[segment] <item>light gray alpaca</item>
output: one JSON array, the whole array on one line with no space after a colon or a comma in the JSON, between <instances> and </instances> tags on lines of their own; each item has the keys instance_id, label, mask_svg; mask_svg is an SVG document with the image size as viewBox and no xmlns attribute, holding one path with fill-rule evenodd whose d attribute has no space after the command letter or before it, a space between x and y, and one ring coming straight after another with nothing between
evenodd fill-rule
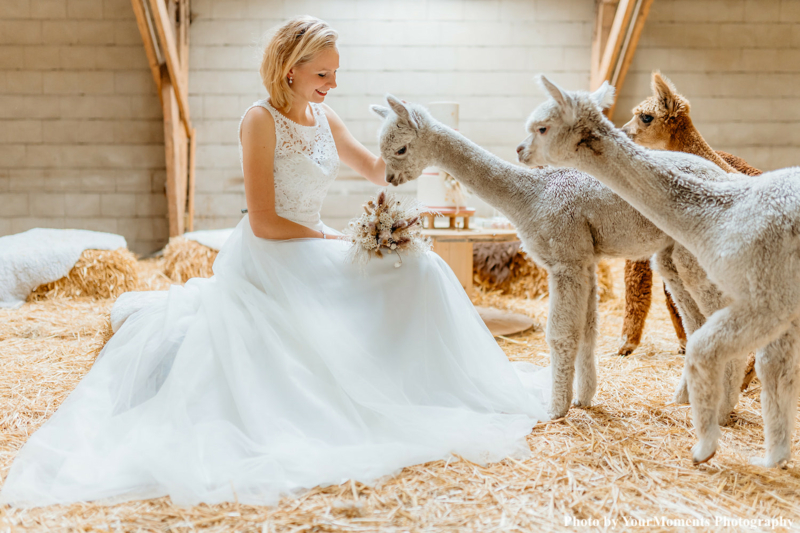
<instances>
[{"instance_id":1,"label":"light gray alpaca","mask_svg":"<svg viewBox=\"0 0 800 533\"><path fill-rule=\"evenodd\" d=\"M611 89L606 84L594 93L566 92L542 76L541 83L553 98L536 108L528 120L529 136L520 157L530 164L543 164L573 167L589 173L605 183L695 256L710 278L730 299L726 307L714 313L689 339L686 350L689 390L694 424L700 441L691 449L694 463L706 462L715 454L720 434L717 419L724 363L758 349L756 367L762 385L762 411L765 427L766 457L752 459L752 463L769 467L786 465L790 457L798 393L798 353L800 342L800 167L764 173L758 180L708 180L674 166L675 158L696 158L684 153L648 150L635 144L603 115L599 106L606 102Z\"/></svg>"},{"instance_id":2,"label":"light gray alpaca","mask_svg":"<svg viewBox=\"0 0 800 533\"><path fill-rule=\"evenodd\" d=\"M577 372L576 406L589 406L596 390L596 371L594 353L597 330L596 264L601 257L620 257L644 260L657 252L665 258L658 263L669 266L673 241L613 192L587 174L572 170L546 169L525 169L502 160L436 120L421 106L404 103L391 96L386 96L390 107L371 106L384 120L380 133L381 155L387 163L386 179L390 184L398 185L419 176L425 167L434 165L452 175L501 212L516 226L526 252L548 271L550 296L546 338L551 351L553 392L549 412L554 419L567 414L573 394L573 378ZM670 290L677 301L682 301L695 322L702 320L702 315L675 275Z\"/></svg>"}]
</instances>

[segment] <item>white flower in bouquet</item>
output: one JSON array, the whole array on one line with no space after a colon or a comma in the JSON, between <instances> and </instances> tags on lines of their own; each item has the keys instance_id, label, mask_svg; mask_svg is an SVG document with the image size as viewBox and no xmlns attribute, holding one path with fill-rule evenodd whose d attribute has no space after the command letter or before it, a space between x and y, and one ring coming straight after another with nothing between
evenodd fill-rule
<instances>
[{"instance_id":1,"label":"white flower in bouquet","mask_svg":"<svg viewBox=\"0 0 800 533\"><path fill-rule=\"evenodd\" d=\"M402 201L382 190L376 199L371 199L363 206L365 213L350 222L345 232L353 244L349 254L350 260L363 266L373 257L382 257L386 253L390 254L395 253L398 257L395 267L402 266L402 253L412 255L423 253L431 248L430 240L423 236L421 218L422 206L414 200Z\"/></svg>"}]
</instances>

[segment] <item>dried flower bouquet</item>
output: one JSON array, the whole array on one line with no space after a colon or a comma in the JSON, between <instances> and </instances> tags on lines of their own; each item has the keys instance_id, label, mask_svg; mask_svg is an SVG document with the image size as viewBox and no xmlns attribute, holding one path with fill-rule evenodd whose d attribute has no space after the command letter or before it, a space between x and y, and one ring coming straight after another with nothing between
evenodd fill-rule
<instances>
[{"instance_id":1,"label":"dried flower bouquet","mask_svg":"<svg viewBox=\"0 0 800 533\"><path fill-rule=\"evenodd\" d=\"M381 191L376 199L371 199L363 206L365 213L350 222L345 232L353 244L349 254L350 260L363 266L373 257L383 257L384 253L397 253L398 259L394 267L400 267L402 263L401 252L414 255L423 253L431 248L430 240L422 235L421 205L413 201L401 201L392 194Z\"/></svg>"}]
</instances>

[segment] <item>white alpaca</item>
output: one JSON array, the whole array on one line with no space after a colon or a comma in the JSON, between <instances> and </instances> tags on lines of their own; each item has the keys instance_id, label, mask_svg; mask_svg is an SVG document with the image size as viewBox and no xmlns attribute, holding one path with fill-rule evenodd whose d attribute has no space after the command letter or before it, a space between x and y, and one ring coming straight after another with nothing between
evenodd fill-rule
<instances>
[{"instance_id":1,"label":"white alpaca","mask_svg":"<svg viewBox=\"0 0 800 533\"><path fill-rule=\"evenodd\" d=\"M689 389L694 424L700 441L691 450L695 463L707 462L716 452L720 432L717 421L722 385L723 364L733 359L742 358L750 351L758 350L756 368L762 383L762 410L765 427L766 457L751 459L754 464L783 467L790 458L798 391L798 350L800 346L800 167L764 173L758 180L708 180L675 165L675 160L700 159L680 152L653 151L638 146L604 117L600 109L612 89L605 84L593 94L564 91L542 76L541 83L553 98L536 108L528 120L529 135L519 156L529 163L574 167L594 175L694 254L713 282L731 299L689 338L686 351Z\"/></svg>"},{"instance_id":2,"label":"white alpaca","mask_svg":"<svg viewBox=\"0 0 800 533\"><path fill-rule=\"evenodd\" d=\"M389 95L387 100L391 108L371 106L384 120L380 135L382 157L387 163L387 182L397 185L418 177L426 166L435 166L446 171L504 214L517 228L525 249L549 274L549 310L546 335L551 354L553 391L549 415L555 418L564 416L568 411L573 394L573 377L577 374L576 406L589 406L596 390L596 371L594 353L597 330L596 264L601 257L647 258L658 252L660 266L672 268L670 258L674 241L658 229L612 191L588 175L578 171L553 169L531 170L504 161L437 121L421 106L404 103ZM690 324L701 322L704 318L676 275L672 274L669 289L690 318ZM725 418L734 406L723 406Z\"/></svg>"}]
</instances>

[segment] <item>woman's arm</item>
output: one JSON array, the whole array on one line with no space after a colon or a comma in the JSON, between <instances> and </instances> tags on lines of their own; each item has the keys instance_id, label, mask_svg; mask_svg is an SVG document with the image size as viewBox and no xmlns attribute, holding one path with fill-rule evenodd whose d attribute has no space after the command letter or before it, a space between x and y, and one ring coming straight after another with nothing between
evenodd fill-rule
<instances>
[{"instance_id":1,"label":"woman's arm","mask_svg":"<svg viewBox=\"0 0 800 533\"><path fill-rule=\"evenodd\" d=\"M322 104L332 132L340 160L373 183L382 186L388 185L385 179L385 163L380 157L373 154L362 145L359 141L355 139L335 112L329 106Z\"/></svg>"},{"instance_id":2,"label":"woman's arm","mask_svg":"<svg viewBox=\"0 0 800 533\"><path fill-rule=\"evenodd\" d=\"M273 170L276 141L274 118L265 108L253 107L244 117L241 128L241 134L245 191L250 225L254 235L260 238L282 240L296 238L323 238L323 233L278 216L275 210L275 194Z\"/></svg>"}]
</instances>

